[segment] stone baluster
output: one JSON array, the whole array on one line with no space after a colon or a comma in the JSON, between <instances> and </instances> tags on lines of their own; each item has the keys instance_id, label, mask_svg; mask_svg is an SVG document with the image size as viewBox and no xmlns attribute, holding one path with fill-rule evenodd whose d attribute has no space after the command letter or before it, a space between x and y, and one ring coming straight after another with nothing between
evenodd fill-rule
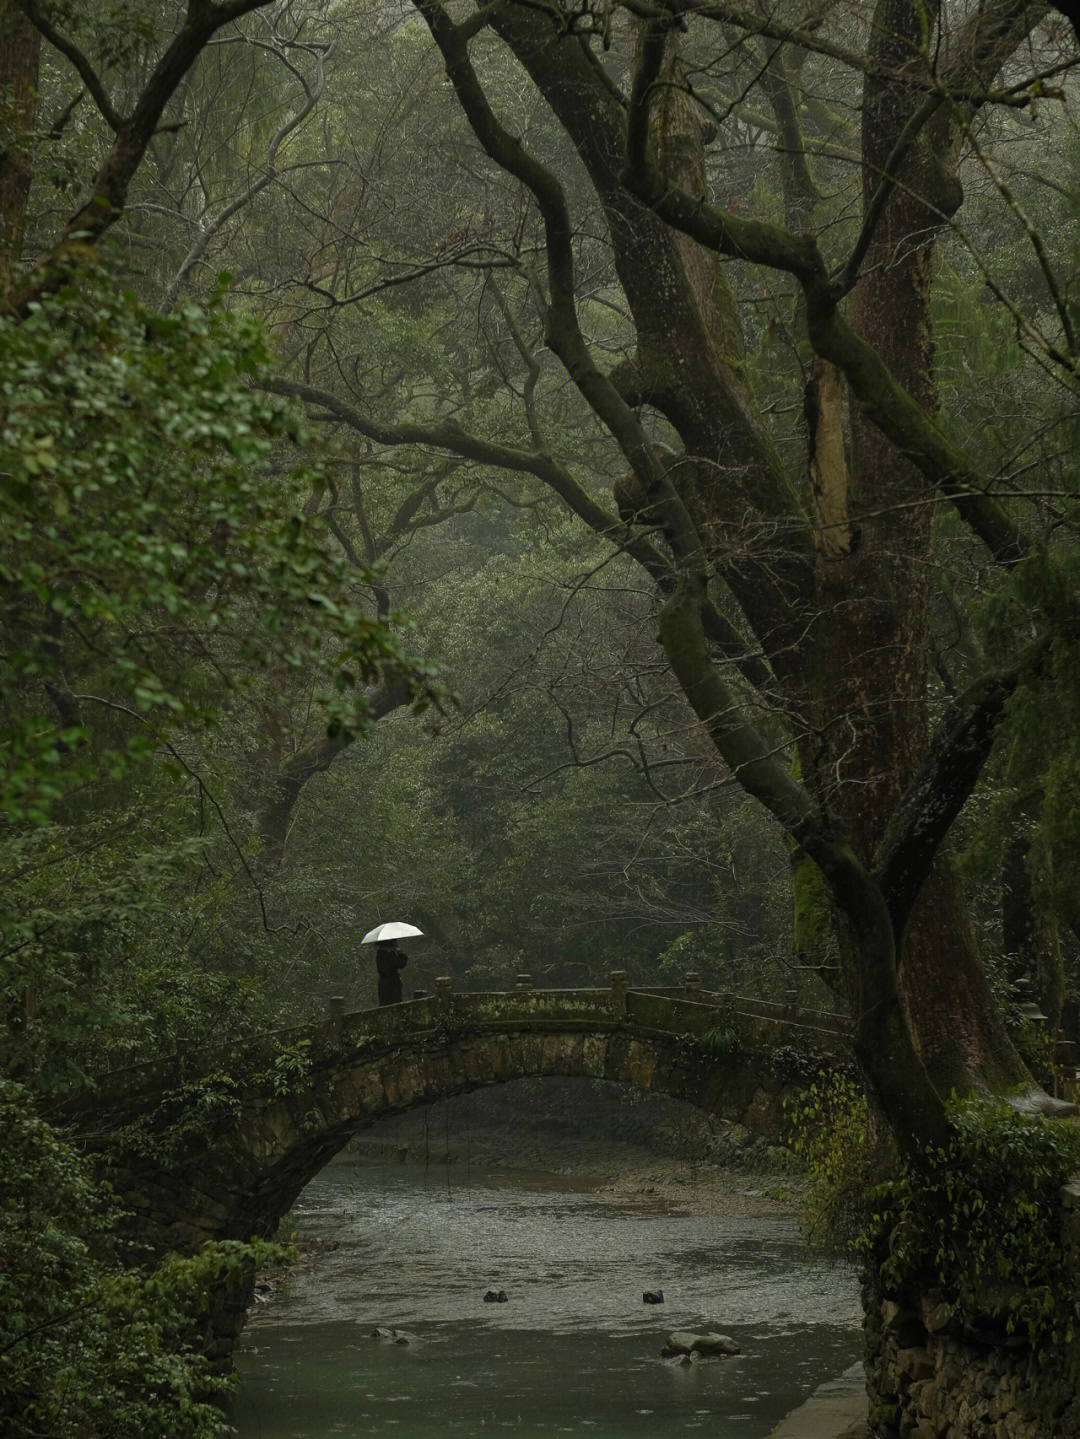
<instances>
[{"instance_id":1,"label":"stone baluster","mask_svg":"<svg viewBox=\"0 0 1080 1439\"><path fill-rule=\"evenodd\" d=\"M684 989L684 998L695 1001L700 998L700 992L701 978L700 974L694 973L688 973L684 975L683 987Z\"/></svg>"},{"instance_id":2,"label":"stone baluster","mask_svg":"<svg viewBox=\"0 0 1080 1439\"><path fill-rule=\"evenodd\" d=\"M442 976L435 979L435 990L436 1008L439 1018L444 1022L449 1021L452 993L452 976Z\"/></svg>"},{"instance_id":3,"label":"stone baluster","mask_svg":"<svg viewBox=\"0 0 1080 1439\"><path fill-rule=\"evenodd\" d=\"M785 1017L789 1022L793 1024L797 1022L799 1010L798 997L798 990L793 988L786 991Z\"/></svg>"},{"instance_id":4,"label":"stone baluster","mask_svg":"<svg viewBox=\"0 0 1080 1439\"><path fill-rule=\"evenodd\" d=\"M533 988L532 975L529 973L519 973L516 977L516 988L519 990L529 990Z\"/></svg>"},{"instance_id":5,"label":"stone baluster","mask_svg":"<svg viewBox=\"0 0 1080 1439\"><path fill-rule=\"evenodd\" d=\"M627 974L625 970L617 970L611 972L611 1008L613 1018L618 1022L625 1020L627 1013Z\"/></svg>"}]
</instances>

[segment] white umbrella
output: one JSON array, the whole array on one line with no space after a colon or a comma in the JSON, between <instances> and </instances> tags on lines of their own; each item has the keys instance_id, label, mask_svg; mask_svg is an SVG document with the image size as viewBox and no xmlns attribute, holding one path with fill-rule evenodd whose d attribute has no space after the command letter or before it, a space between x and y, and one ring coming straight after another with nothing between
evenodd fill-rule
<instances>
[{"instance_id":1,"label":"white umbrella","mask_svg":"<svg viewBox=\"0 0 1080 1439\"><path fill-rule=\"evenodd\" d=\"M389 922L377 926L368 932L361 941L362 944L375 943L387 940L411 937L423 937L423 932L415 926L402 922Z\"/></svg>"}]
</instances>

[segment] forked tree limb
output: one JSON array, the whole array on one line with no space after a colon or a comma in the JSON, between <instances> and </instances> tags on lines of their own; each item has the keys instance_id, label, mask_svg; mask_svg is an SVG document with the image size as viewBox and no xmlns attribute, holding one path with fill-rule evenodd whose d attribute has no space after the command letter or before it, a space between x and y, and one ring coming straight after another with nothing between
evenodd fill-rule
<instances>
[{"instance_id":1,"label":"forked tree limb","mask_svg":"<svg viewBox=\"0 0 1080 1439\"><path fill-rule=\"evenodd\" d=\"M7 310L24 319L34 302L61 286L71 265L96 259L96 245L123 213L129 189L167 105L210 39L223 27L267 5L271 0L189 0L184 22L153 67L129 115L112 117L119 121L112 144L93 181L88 198L71 217L42 260L22 282L14 286L7 297ZM16 0L30 19L38 8L34 0Z\"/></svg>"},{"instance_id":2,"label":"forked tree limb","mask_svg":"<svg viewBox=\"0 0 1080 1439\"><path fill-rule=\"evenodd\" d=\"M975 787L989 754L1007 701L1021 683L1036 676L1045 666L1051 653L1052 638L1047 634L1032 644L1014 666L983 675L951 704L938 728L921 767L909 785L890 822L875 873L887 902L899 944L942 842Z\"/></svg>"},{"instance_id":3,"label":"forked tree limb","mask_svg":"<svg viewBox=\"0 0 1080 1439\"><path fill-rule=\"evenodd\" d=\"M318 408L374 442L388 446L415 445L439 449L483 465L531 475L543 482L595 533L634 559L652 578L662 595L670 594L677 579L671 561L648 538L594 500L565 465L547 451L521 449L471 434L451 420L425 425L407 424L389 425L375 421L331 393L303 383L279 377L266 377L260 384L269 391L299 399ZM702 618L709 641L761 697L774 701L779 697L775 678L767 664L711 600L706 601Z\"/></svg>"},{"instance_id":4,"label":"forked tree limb","mask_svg":"<svg viewBox=\"0 0 1080 1439\"><path fill-rule=\"evenodd\" d=\"M1013 566L1033 550L1032 539L992 494L992 479L893 376L880 355L851 328L838 309L843 293L830 278L816 241L811 235L795 235L770 222L747 219L673 188L662 179L649 149L650 97L659 70L668 22L655 21L642 48L631 96L627 130L627 156L622 178L627 188L667 223L718 253L789 273L801 284L805 296L809 337L817 354L841 370L866 413L882 432L956 509L1001 565Z\"/></svg>"}]
</instances>

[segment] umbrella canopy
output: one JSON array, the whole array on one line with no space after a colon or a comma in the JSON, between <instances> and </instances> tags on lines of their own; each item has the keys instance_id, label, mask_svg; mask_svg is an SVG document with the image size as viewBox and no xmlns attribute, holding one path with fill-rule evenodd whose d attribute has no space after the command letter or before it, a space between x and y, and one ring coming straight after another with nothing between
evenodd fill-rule
<instances>
[{"instance_id":1,"label":"umbrella canopy","mask_svg":"<svg viewBox=\"0 0 1080 1439\"><path fill-rule=\"evenodd\" d=\"M364 935L361 944L382 942L387 940L414 937L423 937L423 932L415 926L404 922L389 922L377 926Z\"/></svg>"}]
</instances>

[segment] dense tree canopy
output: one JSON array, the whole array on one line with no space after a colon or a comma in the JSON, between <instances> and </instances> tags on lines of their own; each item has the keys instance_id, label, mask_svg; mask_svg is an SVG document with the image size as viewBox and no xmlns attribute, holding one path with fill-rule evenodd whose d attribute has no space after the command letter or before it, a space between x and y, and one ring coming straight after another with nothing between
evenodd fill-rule
<instances>
[{"instance_id":1,"label":"dense tree canopy","mask_svg":"<svg viewBox=\"0 0 1080 1439\"><path fill-rule=\"evenodd\" d=\"M497 984L521 968L562 983L624 967L643 979L697 969L720 987L788 992L851 1012L869 1087L905 1154L945 1136L950 1095L999 1094L1045 1109L1009 986L1029 971L1055 1032L1076 1034L1080 761L1077 751L1078 38L1062 12L1035 0L729 0L332 3L328 0L0 0L0 549L4 1074L35 1091L67 1086L146 1048L318 1011L331 991L370 999L355 940L377 918L414 917L433 938L409 974Z\"/></svg>"}]
</instances>

